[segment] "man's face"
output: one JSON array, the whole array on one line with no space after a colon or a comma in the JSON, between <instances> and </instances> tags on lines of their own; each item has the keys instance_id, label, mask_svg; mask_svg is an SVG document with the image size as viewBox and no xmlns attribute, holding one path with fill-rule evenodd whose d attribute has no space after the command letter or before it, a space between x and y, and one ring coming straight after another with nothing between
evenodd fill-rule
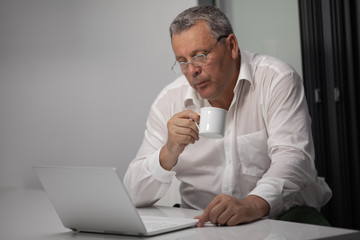
<instances>
[{"instance_id":1,"label":"man's face","mask_svg":"<svg viewBox=\"0 0 360 240\"><path fill-rule=\"evenodd\" d=\"M230 83L233 78L233 61L227 37L215 45L207 57L207 62L201 67L195 67L189 62L187 72L184 73L190 85L199 93L202 98L212 101L218 100L231 91L231 95L233 88ZM188 30L176 35L172 35L172 46L177 61L182 62L186 62L191 61L191 58L200 54L206 54L216 41L216 39L211 35L205 22L199 22Z\"/></svg>"}]
</instances>

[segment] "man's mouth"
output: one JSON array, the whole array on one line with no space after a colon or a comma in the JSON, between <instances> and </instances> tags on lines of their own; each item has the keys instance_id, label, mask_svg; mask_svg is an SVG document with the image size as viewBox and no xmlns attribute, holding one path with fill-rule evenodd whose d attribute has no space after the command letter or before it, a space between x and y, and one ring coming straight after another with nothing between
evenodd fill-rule
<instances>
[{"instance_id":1,"label":"man's mouth","mask_svg":"<svg viewBox=\"0 0 360 240\"><path fill-rule=\"evenodd\" d=\"M207 80L203 81L200 81L196 83L195 84L196 87L198 88L202 88L206 86L208 82Z\"/></svg>"}]
</instances>

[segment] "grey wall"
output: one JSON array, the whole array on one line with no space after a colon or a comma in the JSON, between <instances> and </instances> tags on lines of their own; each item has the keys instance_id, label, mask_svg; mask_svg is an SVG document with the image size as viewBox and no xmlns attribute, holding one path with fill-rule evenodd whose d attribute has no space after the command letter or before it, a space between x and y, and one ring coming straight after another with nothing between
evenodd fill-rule
<instances>
[{"instance_id":1,"label":"grey wall","mask_svg":"<svg viewBox=\"0 0 360 240\"><path fill-rule=\"evenodd\" d=\"M277 57L292 65L302 77L301 41L300 43L300 27L298 5L298 0L228 0L226 1L218 0L217 4L227 15L231 21L236 35L238 39L240 47L249 51L263 53Z\"/></svg>"},{"instance_id":2,"label":"grey wall","mask_svg":"<svg viewBox=\"0 0 360 240\"><path fill-rule=\"evenodd\" d=\"M161 0L152 1L88 0L0 0L0 188L31 186L38 186L39 182L33 172L32 165L39 164L105 166L114 166L119 168L119 174L123 175L130 160L134 157L142 139L146 119L151 103L162 88L176 77L170 69L174 60L168 32L169 25L173 18L184 9L196 5L197 1Z\"/></svg>"},{"instance_id":3,"label":"grey wall","mask_svg":"<svg viewBox=\"0 0 360 240\"><path fill-rule=\"evenodd\" d=\"M38 186L38 181L32 170L33 165L37 164L118 166L120 175L124 174L128 164L134 156L141 142L149 108L160 89L175 78L170 68L174 60L168 32L169 25L173 18L184 9L197 4L197 0L134 0L130 1L112 0L0 0L0 188L28 186ZM262 52L277 56L290 63L302 74L297 0L230 0L228 1L217 1L231 19L241 47L251 51Z\"/></svg>"}]
</instances>

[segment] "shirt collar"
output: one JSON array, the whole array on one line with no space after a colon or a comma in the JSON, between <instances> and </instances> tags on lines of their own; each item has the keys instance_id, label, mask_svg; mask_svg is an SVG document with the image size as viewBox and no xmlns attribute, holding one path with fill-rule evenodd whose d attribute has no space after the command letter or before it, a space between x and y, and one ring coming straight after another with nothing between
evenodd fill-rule
<instances>
[{"instance_id":1,"label":"shirt collar","mask_svg":"<svg viewBox=\"0 0 360 240\"><path fill-rule=\"evenodd\" d=\"M252 90L254 87L253 83L253 79L251 75L251 70L249 60L249 53L241 49L240 53L241 57L240 70L237 82L234 89L235 99L237 96L238 89L242 80L248 81L251 85ZM190 105L194 105L200 108L211 104L205 99L201 98L199 94L189 85L189 86L184 99L184 104L185 108L189 107Z\"/></svg>"},{"instance_id":2,"label":"shirt collar","mask_svg":"<svg viewBox=\"0 0 360 240\"><path fill-rule=\"evenodd\" d=\"M207 99L205 99L201 98L197 91L189 85L188 84L188 88L184 99L184 104L185 108L187 108L191 105L194 105L199 108L203 107L207 105L210 105Z\"/></svg>"},{"instance_id":3,"label":"shirt collar","mask_svg":"<svg viewBox=\"0 0 360 240\"><path fill-rule=\"evenodd\" d=\"M237 89L241 80L245 80L249 82L251 86L252 90L254 87L254 81L252 77L250 64L249 57L250 53L244 50L241 50L240 53L241 57L240 70L237 83L234 90L236 92Z\"/></svg>"}]
</instances>

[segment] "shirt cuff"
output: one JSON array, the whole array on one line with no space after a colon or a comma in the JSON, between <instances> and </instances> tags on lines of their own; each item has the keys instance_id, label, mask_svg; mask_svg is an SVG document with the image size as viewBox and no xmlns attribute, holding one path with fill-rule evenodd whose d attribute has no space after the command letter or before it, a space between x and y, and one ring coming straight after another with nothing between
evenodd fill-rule
<instances>
[{"instance_id":1,"label":"shirt cuff","mask_svg":"<svg viewBox=\"0 0 360 240\"><path fill-rule=\"evenodd\" d=\"M263 199L270 205L270 212L268 216L270 218L275 218L281 213L282 209L282 196L281 192L277 188L270 184L265 183L261 183L256 186L254 190L249 193L248 195L255 195L262 198Z\"/></svg>"},{"instance_id":2,"label":"shirt cuff","mask_svg":"<svg viewBox=\"0 0 360 240\"><path fill-rule=\"evenodd\" d=\"M153 177L157 180L164 183L170 183L176 173L177 172L171 171L167 171L161 167L159 158L160 152L161 149L160 149L154 153L151 157L148 162L148 168L150 171Z\"/></svg>"}]
</instances>

